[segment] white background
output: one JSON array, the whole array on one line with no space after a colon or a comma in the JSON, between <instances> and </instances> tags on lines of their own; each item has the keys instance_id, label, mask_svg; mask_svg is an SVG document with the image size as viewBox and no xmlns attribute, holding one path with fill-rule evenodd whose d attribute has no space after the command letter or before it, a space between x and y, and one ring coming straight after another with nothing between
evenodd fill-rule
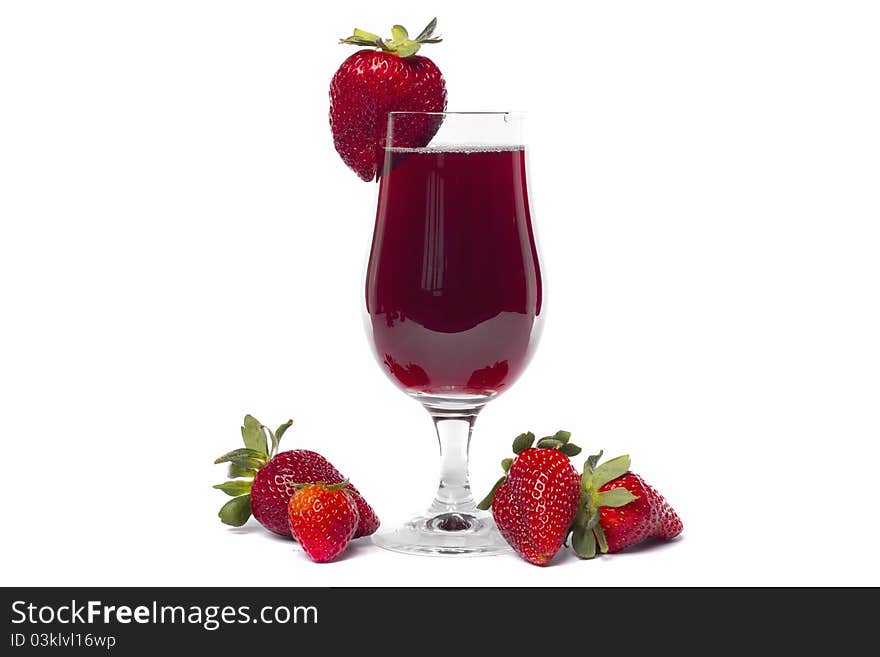
<instances>
[{"instance_id":1,"label":"white background","mask_svg":"<svg viewBox=\"0 0 880 657\"><path fill-rule=\"evenodd\" d=\"M433 585L877 584L880 361L880 10L874 2L809 1L509 3L143 1L9 1L0 4L0 399L3 422L3 585L193 585ZM587 563L561 554L549 569L534 568L512 556L464 560L403 557L362 542L337 564L314 565L291 543L271 537L252 521L240 531L226 528L215 515L225 496L209 487L225 477L212 458L236 446L245 411L272 425L294 416L286 447L318 448L350 476L390 527L429 501L435 484L436 446L427 415L386 380L369 351L361 323L362 270L377 190L348 171L333 151L327 120L329 79L351 48L335 44L355 26L385 33L397 21L417 31L436 13L445 43L424 48L446 74L450 110L525 110L529 116L533 209L545 262L549 302L543 342L520 383L483 411L472 448L472 483L480 494L492 484L515 433L569 428L585 448L632 454L633 468L662 490L687 526L681 540Z\"/></svg>"}]
</instances>

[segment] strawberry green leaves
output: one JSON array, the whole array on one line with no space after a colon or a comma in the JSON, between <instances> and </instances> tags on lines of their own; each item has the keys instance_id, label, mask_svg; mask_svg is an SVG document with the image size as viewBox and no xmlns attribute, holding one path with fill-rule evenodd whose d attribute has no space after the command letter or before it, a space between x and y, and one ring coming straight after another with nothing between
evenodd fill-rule
<instances>
[{"instance_id":1,"label":"strawberry green leaves","mask_svg":"<svg viewBox=\"0 0 880 657\"><path fill-rule=\"evenodd\" d=\"M388 50L384 42L381 37L375 34L358 28L354 28L353 33L350 37L340 39L339 43L369 47L376 47L384 51Z\"/></svg>"},{"instance_id":2,"label":"strawberry green leaves","mask_svg":"<svg viewBox=\"0 0 880 657\"><path fill-rule=\"evenodd\" d=\"M399 45L405 41L409 39L408 30L407 32L406 28L400 25L395 25L391 27L392 40L391 44L395 45Z\"/></svg>"},{"instance_id":3,"label":"strawberry green leaves","mask_svg":"<svg viewBox=\"0 0 880 657\"><path fill-rule=\"evenodd\" d=\"M553 438L559 441L564 444L569 442L571 436L571 432L560 430L554 434Z\"/></svg>"},{"instance_id":4,"label":"strawberry green leaves","mask_svg":"<svg viewBox=\"0 0 880 657\"><path fill-rule=\"evenodd\" d=\"M404 42L397 46L393 46L393 51L400 57L409 57L416 54L422 45L415 41L406 39Z\"/></svg>"},{"instance_id":5,"label":"strawberry green leaves","mask_svg":"<svg viewBox=\"0 0 880 657\"><path fill-rule=\"evenodd\" d=\"M239 527L245 524L251 515L251 504L250 495L244 495L234 498L222 506L218 514L222 523L235 527Z\"/></svg>"},{"instance_id":6,"label":"strawberry green leaves","mask_svg":"<svg viewBox=\"0 0 880 657\"><path fill-rule=\"evenodd\" d=\"M240 477L253 478L257 471L257 469L240 466L234 463L230 463L227 476L231 479L239 478Z\"/></svg>"},{"instance_id":7,"label":"strawberry green leaves","mask_svg":"<svg viewBox=\"0 0 880 657\"><path fill-rule=\"evenodd\" d=\"M547 436L539 440L537 444L537 448L543 448L558 449L564 454L570 457L575 456L582 451L580 447L569 442L571 436L571 432L561 430L556 432L553 436Z\"/></svg>"},{"instance_id":8,"label":"strawberry green leaves","mask_svg":"<svg viewBox=\"0 0 880 657\"><path fill-rule=\"evenodd\" d=\"M519 434L513 441L513 452L517 454L529 448L534 444L535 436L532 432Z\"/></svg>"},{"instance_id":9,"label":"strawberry green leaves","mask_svg":"<svg viewBox=\"0 0 880 657\"><path fill-rule=\"evenodd\" d=\"M246 480L241 479L237 480L233 480L214 485L213 488L220 490L233 497L235 497L250 493L253 482Z\"/></svg>"},{"instance_id":10,"label":"strawberry green leaves","mask_svg":"<svg viewBox=\"0 0 880 657\"><path fill-rule=\"evenodd\" d=\"M267 440L265 431L260 422L250 415L246 415L241 428L241 432L245 447L264 454L268 454Z\"/></svg>"},{"instance_id":11,"label":"strawberry green leaves","mask_svg":"<svg viewBox=\"0 0 880 657\"><path fill-rule=\"evenodd\" d=\"M573 530L572 537L572 547L579 556L584 559L589 559L595 557L596 553L596 541L592 531L583 526L578 526Z\"/></svg>"},{"instance_id":12,"label":"strawberry green leaves","mask_svg":"<svg viewBox=\"0 0 880 657\"><path fill-rule=\"evenodd\" d=\"M284 434L293 424L293 420L291 419L278 427L274 432L269 431L272 441L272 449L271 454L274 455L277 451L281 439Z\"/></svg>"},{"instance_id":13,"label":"strawberry green leaves","mask_svg":"<svg viewBox=\"0 0 880 657\"><path fill-rule=\"evenodd\" d=\"M244 418L241 428L242 440L245 446L233 450L217 458L213 463L218 464L228 463L228 474L229 480L213 487L233 497L220 510L218 515L223 523L238 527L246 523L251 514L251 500L250 495L253 479L259 469L266 465L277 452L281 438L294 422L289 420L273 431L248 414Z\"/></svg>"},{"instance_id":14,"label":"strawberry green leaves","mask_svg":"<svg viewBox=\"0 0 880 657\"><path fill-rule=\"evenodd\" d=\"M571 436L571 432L561 430L556 432L552 439L557 441L562 444L558 448L564 455L571 457L576 456L582 452L581 447L569 442Z\"/></svg>"},{"instance_id":15,"label":"strawberry green leaves","mask_svg":"<svg viewBox=\"0 0 880 657\"><path fill-rule=\"evenodd\" d=\"M239 448L217 458L214 462L216 464L230 462L242 468L251 469L257 469L268 463L268 455L264 452L259 451L249 448Z\"/></svg>"},{"instance_id":16,"label":"strawberry green leaves","mask_svg":"<svg viewBox=\"0 0 880 657\"><path fill-rule=\"evenodd\" d=\"M476 508L485 511L491 508L492 502L497 491L504 483L508 477L505 475L498 479L484 499L479 502L476 506Z\"/></svg>"},{"instance_id":17,"label":"strawberry green leaves","mask_svg":"<svg viewBox=\"0 0 880 657\"><path fill-rule=\"evenodd\" d=\"M215 464L229 462L238 467L239 471L250 470L255 470L264 465L277 453L280 441L285 432L293 425L293 419L279 426L274 432L250 415L246 415L241 428L241 434L245 447L233 450L215 460ZM241 476L247 476L246 474L236 475L230 473L230 477ZM267 440L271 438L271 450Z\"/></svg>"},{"instance_id":18,"label":"strawberry green leaves","mask_svg":"<svg viewBox=\"0 0 880 657\"><path fill-rule=\"evenodd\" d=\"M607 553L609 548L604 530L602 526L598 522L598 515L596 525L592 529L597 542L601 553Z\"/></svg>"},{"instance_id":19,"label":"strawberry green leaves","mask_svg":"<svg viewBox=\"0 0 880 657\"><path fill-rule=\"evenodd\" d=\"M608 552L608 545L604 531L600 522L600 507L620 508L634 501L638 498L627 489L619 487L600 492L600 488L624 475L629 470L631 461L628 455L617 457L599 465L602 454L601 450L598 454L592 455L585 460L581 484L581 490L578 509L571 527L572 546L579 557L583 559L595 558L598 549L602 554Z\"/></svg>"},{"instance_id":20,"label":"strawberry green leaves","mask_svg":"<svg viewBox=\"0 0 880 657\"><path fill-rule=\"evenodd\" d=\"M392 38L383 40L380 36L355 27L351 36L340 39L340 43L360 46L377 48L384 52L393 53L400 57L405 58L415 55L424 43L437 43L442 41L441 37L434 37L433 34L438 20L434 18L415 39L411 39L405 27L401 25L394 25L391 29Z\"/></svg>"},{"instance_id":21,"label":"strawberry green leaves","mask_svg":"<svg viewBox=\"0 0 880 657\"><path fill-rule=\"evenodd\" d=\"M559 449L564 455L571 457L575 456L581 453L581 447L571 443L567 443L560 446Z\"/></svg>"},{"instance_id":22,"label":"strawberry green leaves","mask_svg":"<svg viewBox=\"0 0 880 657\"><path fill-rule=\"evenodd\" d=\"M596 498L596 504L600 507L610 507L615 508L623 506L635 500L636 496L624 488L616 488L603 492L599 492Z\"/></svg>"},{"instance_id":23,"label":"strawberry green leaves","mask_svg":"<svg viewBox=\"0 0 880 657\"><path fill-rule=\"evenodd\" d=\"M374 43L382 38L377 35L363 30L355 28L353 32L353 37L364 40L370 43Z\"/></svg>"},{"instance_id":24,"label":"strawberry green leaves","mask_svg":"<svg viewBox=\"0 0 880 657\"><path fill-rule=\"evenodd\" d=\"M630 469L631 459L627 454L610 460L597 467L593 465L594 471L592 474L592 480L594 485L597 489L624 474Z\"/></svg>"},{"instance_id":25,"label":"strawberry green leaves","mask_svg":"<svg viewBox=\"0 0 880 657\"><path fill-rule=\"evenodd\" d=\"M433 33L436 28L437 20L435 16L418 36L416 40L422 43L432 43L441 41L440 37L432 38Z\"/></svg>"}]
</instances>

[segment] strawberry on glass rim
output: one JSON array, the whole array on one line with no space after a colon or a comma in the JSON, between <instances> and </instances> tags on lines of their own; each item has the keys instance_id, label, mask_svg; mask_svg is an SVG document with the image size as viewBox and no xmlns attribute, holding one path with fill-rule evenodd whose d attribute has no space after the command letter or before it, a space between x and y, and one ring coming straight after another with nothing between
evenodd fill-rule
<instances>
[{"instance_id":1,"label":"strawberry on glass rim","mask_svg":"<svg viewBox=\"0 0 880 657\"><path fill-rule=\"evenodd\" d=\"M347 58L333 76L330 86L330 123L335 147L344 162L364 181L377 180L383 159L383 149L389 112L443 112L446 107L447 96L444 79L437 65L427 57L417 55L422 45L441 42L441 38L434 35L436 17L413 39L401 24L391 27L392 38L384 39L373 33L356 28L351 36L341 39L340 43L366 47ZM425 147L440 127L442 115L410 115L408 125L396 124L396 143L415 148Z\"/></svg>"}]
</instances>

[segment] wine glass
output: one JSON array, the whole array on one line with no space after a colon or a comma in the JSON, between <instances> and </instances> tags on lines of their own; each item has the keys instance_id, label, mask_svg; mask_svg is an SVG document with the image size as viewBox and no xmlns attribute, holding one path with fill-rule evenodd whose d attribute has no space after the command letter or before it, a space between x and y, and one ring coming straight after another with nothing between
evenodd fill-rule
<instances>
[{"instance_id":1,"label":"wine glass","mask_svg":"<svg viewBox=\"0 0 880 657\"><path fill-rule=\"evenodd\" d=\"M495 526L490 514L476 509L468 481L468 450L475 419L485 404L509 387L523 371L537 342L542 318L542 286L539 259L530 217L521 116L505 112L393 112L389 115L374 234L366 275L366 327L378 360L392 380L427 409L435 424L441 452L440 483L431 507L396 530L375 535L373 540L382 547L404 553L472 555L505 553L509 548Z\"/></svg>"}]
</instances>

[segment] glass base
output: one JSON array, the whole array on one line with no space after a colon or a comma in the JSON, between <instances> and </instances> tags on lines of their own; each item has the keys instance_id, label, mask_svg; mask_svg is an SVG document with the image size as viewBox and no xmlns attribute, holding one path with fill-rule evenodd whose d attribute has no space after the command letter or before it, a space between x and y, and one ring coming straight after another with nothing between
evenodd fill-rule
<instances>
[{"instance_id":1,"label":"glass base","mask_svg":"<svg viewBox=\"0 0 880 657\"><path fill-rule=\"evenodd\" d=\"M380 547L399 553L435 556L474 556L503 554L511 550L499 532L490 513L476 509L468 481L467 464L468 449L474 422L480 410L494 395L463 394L452 390L445 392L437 390L430 393L409 392L426 408L434 421L441 453L440 481L434 501L425 513L411 519L399 528L373 536L372 541Z\"/></svg>"},{"instance_id":2,"label":"glass base","mask_svg":"<svg viewBox=\"0 0 880 657\"><path fill-rule=\"evenodd\" d=\"M401 553L432 556L484 556L508 553L511 549L497 529L490 513L477 510L462 512L447 512L434 515L417 516L395 530L374 535L372 539L375 544L385 549Z\"/></svg>"}]
</instances>

